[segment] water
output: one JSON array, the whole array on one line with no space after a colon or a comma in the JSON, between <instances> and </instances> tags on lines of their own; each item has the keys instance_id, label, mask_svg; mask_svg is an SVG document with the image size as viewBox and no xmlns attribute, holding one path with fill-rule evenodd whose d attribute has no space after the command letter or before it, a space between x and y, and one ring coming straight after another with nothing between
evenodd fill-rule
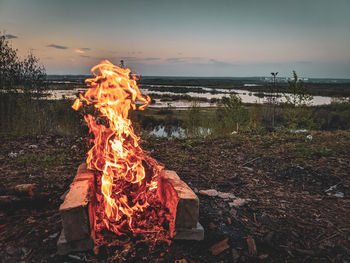
<instances>
[{"instance_id":1,"label":"water","mask_svg":"<svg viewBox=\"0 0 350 263\"><path fill-rule=\"evenodd\" d=\"M181 138L185 138L186 136L185 130L181 127L175 126L167 126L159 125L155 127L154 128L149 134L158 137L170 137Z\"/></svg>"},{"instance_id":2,"label":"water","mask_svg":"<svg viewBox=\"0 0 350 263\"><path fill-rule=\"evenodd\" d=\"M243 103L255 103L259 104L266 103L266 98L275 94L264 92L265 93L257 92L252 92L247 90L233 89L216 89L208 88L200 86L184 86L182 87L197 88L202 88L203 90L209 92L201 93L190 92L182 93L177 93L165 91L166 92L158 91L151 91L146 88L140 88L141 93L149 95L152 97L152 94L165 95L182 95L186 94L194 98L219 99L224 97L228 97L231 92L235 93L241 97ZM46 99L53 100L64 99L62 98L71 99L75 99L78 92L84 92L88 89L80 88L82 89L68 90L52 90L48 91L48 95ZM155 99L155 104L150 105L150 107L157 108L165 107L186 108L190 107L192 103L191 101L180 100L176 101L166 102L168 101L160 101L160 99ZM313 98L312 105L326 105L332 103L332 98L324 96L314 96ZM215 107L218 105L216 103L204 102L200 102L197 104L201 107ZM175 87L170 85L149 85L149 87ZM278 102L285 102L285 98L282 96L278 98ZM214 91L218 94L211 94L210 91ZM265 94L263 98L260 98L261 94Z\"/></svg>"}]
</instances>

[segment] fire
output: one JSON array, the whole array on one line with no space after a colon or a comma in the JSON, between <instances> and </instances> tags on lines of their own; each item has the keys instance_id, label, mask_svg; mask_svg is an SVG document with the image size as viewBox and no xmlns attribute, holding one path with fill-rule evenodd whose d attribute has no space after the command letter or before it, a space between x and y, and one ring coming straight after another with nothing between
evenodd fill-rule
<instances>
[{"instance_id":1,"label":"fire","mask_svg":"<svg viewBox=\"0 0 350 263\"><path fill-rule=\"evenodd\" d=\"M95 231L100 231L105 228L119 235L127 235L128 233L153 232L167 231L171 236L171 230L169 216L159 200L157 193L158 180L162 167L142 150L139 144L140 138L135 135L131 121L128 117L129 110L144 110L151 101L150 97L142 95L136 83L136 78L131 75L130 69L119 68L106 60L90 69L96 77L85 80L88 90L84 95L80 94L71 107L76 110L82 109L85 113L84 118L89 128L90 133L93 134L92 146L87 155L87 161L88 168L96 171L97 201Z\"/></svg>"}]
</instances>

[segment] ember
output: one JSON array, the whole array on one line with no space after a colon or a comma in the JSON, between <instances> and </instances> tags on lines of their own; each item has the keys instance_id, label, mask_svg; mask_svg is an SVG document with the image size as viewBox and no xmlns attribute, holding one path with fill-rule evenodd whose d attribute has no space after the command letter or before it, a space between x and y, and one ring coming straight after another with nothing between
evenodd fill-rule
<instances>
[{"instance_id":1,"label":"ember","mask_svg":"<svg viewBox=\"0 0 350 263\"><path fill-rule=\"evenodd\" d=\"M138 138L134 133L131 121L128 117L129 110L144 110L151 100L148 96L143 96L140 92L134 77L129 69L120 68L105 60L91 69L96 77L85 80L89 89L84 95L80 94L72 107L76 110L82 109L84 113L84 118L93 137L90 141L91 148L88 152L86 161L89 169L95 171L96 199L94 230L96 234L101 233L108 229L119 236L129 236L144 233L155 233L158 239L167 239L172 237L174 229L174 219L160 200L157 192L159 177L163 167L141 149Z\"/></svg>"}]
</instances>

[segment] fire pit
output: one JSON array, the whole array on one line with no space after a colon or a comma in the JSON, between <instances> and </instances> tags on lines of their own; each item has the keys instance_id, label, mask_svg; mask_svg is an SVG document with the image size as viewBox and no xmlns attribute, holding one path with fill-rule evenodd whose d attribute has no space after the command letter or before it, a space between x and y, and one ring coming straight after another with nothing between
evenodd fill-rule
<instances>
[{"instance_id":1,"label":"fire pit","mask_svg":"<svg viewBox=\"0 0 350 263\"><path fill-rule=\"evenodd\" d=\"M163 240L169 242L173 239L180 239L201 240L204 236L204 231L198 221L199 207L199 200L192 190L184 183L174 171L166 170L145 152L141 148L132 127L131 121L128 117L129 110L143 109L150 103L151 99L141 94L137 86L135 77L131 74L129 69L119 68L108 61L104 61L91 69L96 78L86 79L88 91L73 103L73 109L81 111L93 137L89 142L91 147L87 155L86 163L79 166L77 174L63 203L60 208L63 230L58 241L58 253L63 254L75 251L90 249L95 245L100 245L108 239L113 238L123 240L130 240L135 237L144 238L151 236L156 240Z\"/></svg>"}]
</instances>

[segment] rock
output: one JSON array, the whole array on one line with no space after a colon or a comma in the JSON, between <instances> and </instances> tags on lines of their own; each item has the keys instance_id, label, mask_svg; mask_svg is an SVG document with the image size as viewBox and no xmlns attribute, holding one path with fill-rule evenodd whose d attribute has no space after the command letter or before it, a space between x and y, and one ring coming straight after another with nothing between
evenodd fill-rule
<instances>
[{"instance_id":1,"label":"rock","mask_svg":"<svg viewBox=\"0 0 350 263\"><path fill-rule=\"evenodd\" d=\"M339 191L338 191L333 195L336 197L340 198L344 198L344 193Z\"/></svg>"},{"instance_id":2,"label":"rock","mask_svg":"<svg viewBox=\"0 0 350 263\"><path fill-rule=\"evenodd\" d=\"M14 158L18 157L18 153L14 152L10 152L8 155L8 157L13 158Z\"/></svg>"},{"instance_id":3,"label":"rock","mask_svg":"<svg viewBox=\"0 0 350 263\"><path fill-rule=\"evenodd\" d=\"M33 144L34 145L29 145L29 147L27 148L32 149L38 149L39 147L38 146Z\"/></svg>"},{"instance_id":4,"label":"rock","mask_svg":"<svg viewBox=\"0 0 350 263\"><path fill-rule=\"evenodd\" d=\"M218 196L219 192L217 190L213 189L209 189L205 190L201 190L200 189L199 194L207 196L214 197Z\"/></svg>"},{"instance_id":5,"label":"rock","mask_svg":"<svg viewBox=\"0 0 350 263\"><path fill-rule=\"evenodd\" d=\"M197 196L187 184L179 178L175 171L163 170L161 174L160 187L158 188L160 192L159 193L162 202L165 204L176 219L175 221L175 225L176 233L178 229L196 229L198 221L199 213L199 200Z\"/></svg>"},{"instance_id":6,"label":"rock","mask_svg":"<svg viewBox=\"0 0 350 263\"><path fill-rule=\"evenodd\" d=\"M77 150L78 148L78 146L77 145L73 145L72 147L71 145L71 150Z\"/></svg>"},{"instance_id":7,"label":"rock","mask_svg":"<svg viewBox=\"0 0 350 263\"><path fill-rule=\"evenodd\" d=\"M227 238L214 245L209 248L209 250L214 256L218 255L227 249L230 248L230 245L227 243L229 239Z\"/></svg>"},{"instance_id":8,"label":"rock","mask_svg":"<svg viewBox=\"0 0 350 263\"><path fill-rule=\"evenodd\" d=\"M233 200L233 202L230 202L229 205L231 207L235 207L237 208L242 206L246 204L251 200L249 199L235 198L237 199Z\"/></svg>"},{"instance_id":9,"label":"rock","mask_svg":"<svg viewBox=\"0 0 350 263\"><path fill-rule=\"evenodd\" d=\"M176 234L174 237L175 240L193 240L200 241L204 239L204 229L200 223L198 222L196 227L194 228L188 229L190 228L176 228Z\"/></svg>"},{"instance_id":10,"label":"rock","mask_svg":"<svg viewBox=\"0 0 350 263\"><path fill-rule=\"evenodd\" d=\"M60 255L65 255L71 252L78 251L83 251L92 249L94 246L93 240L89 237L82 240L78 240L69 242L67 241L64 235L64 234L63 230L57 242L57 253Z\"/></svg>"},{"instance_id":11,"label":"rock","mask_svg":"<svg viewBox=\"0 0 350 263\"><path fill-rule=\"evenodd\" d=\"M90 184L88 180L80 181L71 183L70 189L59 209L62 219L63 231L65 235L65 240L70 241L81 240L86 239L90 236L88 206L90 199Z\"/></svg>"},{"instance_id":12,"label":"rock","mask_svg":"<svg viewBox=\"0 0 350 263\"><path fill-rule=\"evenodd\" d=\"M235 199L236 197L235 195L231 193L219 192L218 193L218 197L224 199Z\"/></svg>"},{"instance_id":13,"label":"rock","mask_svg":"<svg viewBox=\"0 0 350 263\"><path fill-rule=\"evenodd\" d=\"M312 135L307 135L306 138L307 139L310 141L313 139Z\"/></svg>"}]
</instances>

